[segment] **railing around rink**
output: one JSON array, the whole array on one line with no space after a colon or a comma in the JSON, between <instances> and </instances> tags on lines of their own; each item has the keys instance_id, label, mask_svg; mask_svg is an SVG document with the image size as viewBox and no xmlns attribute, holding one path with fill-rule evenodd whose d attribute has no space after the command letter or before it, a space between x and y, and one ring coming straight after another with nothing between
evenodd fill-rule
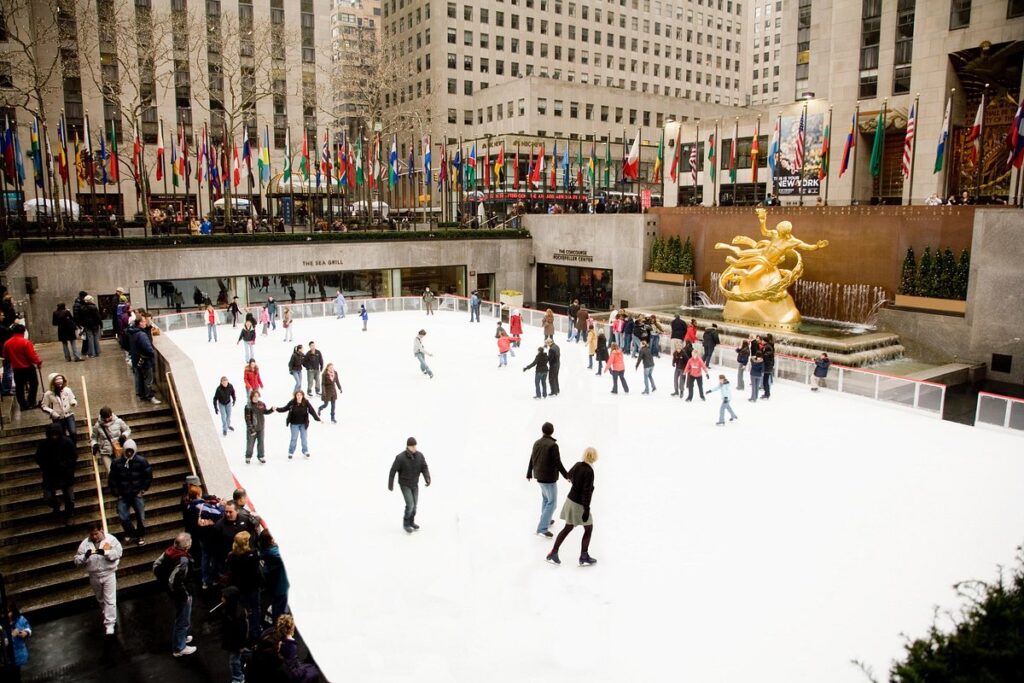
<instances>
[{"instance_id":1,"label":"railing around rink","mask_svg":"<svg viewBox=\"0 0 1024 683\"><path fill-rule=\"evenodd\" d=\"M862 368L846 367L833 363L825 383L826 389L896 405L941 419L943 413L946 386L933 382L906 378ZM425 305L420 295L384 298L346 298L345 315L357 315L360 305L365 305L370 314L407 311L425 311ZM775 378L811 385L815 365L812 360L776 353ZM294 319L325 317L337 315L333 299L321 302L278 302L278 325L285 307L290 308ZM161 330L170 331L206 326L207 311L198 311L165 314L155 319ZM469 299L460 295L438 294L435 301L435 309L469 314ZM716 347L713 364L736 370L736 347L723 344ZM1003 408L1006 416L998 423L1016 429L1024 429L1024 405ZM518 307L524 327L542 328L546 311ZM506 321L509 307L498 302L481 301L481 318L502 319L504 310ZM568 335L570 320L565 314L554 314L554 334ZM666 330L660 337L661 352L671 355L671 341ZM225 309L216 309L215 314L219 325L231 323L231 316ZM239 322L239 327L249 311L258 321L261 305L243 309ZM595 328L609 334L607 320L596 320ZM979 396L979 413L981 409L981 400Z\"/></svg>"},{"instance_id":2,"label":"railing around rink","mask_svg":"<svg viewBox=\"0 0 1024 683\"><path fill-rule=\"evenodd\" d=\"M1007 431L1020 435L1024 435L1024 399L1017 398L986 392L979 392L976 407L975 426L1002 431Z\"/></svg>"},{"instance_id":3,"label":"railing around rink","mask_svg":"<svg viewBox=\"0 0 1024 683\"><path fill-rule=\"evenodd\" d=\"M938 383L901 377L862 368L848 367L832 363L824 388L841 393L897 405L927 415L941 419L943 413L946 387ZM813 360L781 354L775 354L774 377L809 385L815 380L814 373L815 365ZM720 345L715 348L714 362L721 366L736 369L738 365L734 346Z\"/></svg>"}]
</instances>

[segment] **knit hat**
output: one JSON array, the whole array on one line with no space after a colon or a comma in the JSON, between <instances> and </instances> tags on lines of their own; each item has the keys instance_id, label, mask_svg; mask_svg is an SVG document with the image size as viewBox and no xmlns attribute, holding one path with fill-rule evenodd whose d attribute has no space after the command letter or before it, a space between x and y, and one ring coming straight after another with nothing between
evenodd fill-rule
<instances>
[{"instance_id":1,"label":"knit hat","mask_svg":"<svg viewBox=\"0 0 1024 683\"><path fill-rule=\"evenodd\" d=\"M94 301L93 297L90 295L86 295L88 296L85 296L84 300L86 303L90 303Z\"/></svg>"},{"instance_id":2,"label":"knit hat","mask_svg":"<svg viewBox=\"0 0 1024 683\"><path fill-rule=\"evenodd\" d=\"M129 439L124 442L123 447L124 451L126 452L130 450L133 452L137 452L137 444L133 439Z\"/></svg>"}]
</instances>

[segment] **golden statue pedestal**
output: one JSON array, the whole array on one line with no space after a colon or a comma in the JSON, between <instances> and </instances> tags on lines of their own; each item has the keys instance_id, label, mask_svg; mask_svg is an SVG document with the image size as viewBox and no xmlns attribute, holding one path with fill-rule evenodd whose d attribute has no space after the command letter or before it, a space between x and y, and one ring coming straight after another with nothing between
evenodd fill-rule
<instances>
[{"instance_id":1,"label":"golden statue pedestal","mask_svg":"<svg viewBox=\"0 0 1024 683\"><path fill-rule=\"evenodd\" d=\"M756 209L762 239L757 241L745 236L734 237L731 244L717 243L714 248L729 251L733 254L725 258L728 265L719 278L719 290L727 300L722 317L727 321L795 331L802 318L787 288L803 275L803 262L799 251L814 251L828 246L828 242L823 240L811 245L792 236L792 224L783 220L772 230L767 229L765 209ZM796 261L792 269L781 268L789 255Z\"/></svg>"}]
</instances>

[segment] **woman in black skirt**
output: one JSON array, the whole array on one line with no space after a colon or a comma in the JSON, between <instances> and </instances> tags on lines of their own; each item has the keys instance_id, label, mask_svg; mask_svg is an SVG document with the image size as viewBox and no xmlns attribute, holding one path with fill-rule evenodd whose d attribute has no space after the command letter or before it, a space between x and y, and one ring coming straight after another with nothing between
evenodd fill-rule
<instances>
[{"instance_id":1,"label":"woman in black skirt","mask_svg":"<svg viewBox=\"0 0 1024 683\"><path fill-rule=\"evenodd\" d=\"M594 486L594 472L592 466L598 459L598 454L595 448L589 447L584 450L582 460L574 465L568 473L572 485L559 517L565 521L565 525L556 538L553 548L546 558L548 562L557 565L561 564L558 554L560 546L576 525L582 525L584 530L579 561L581 567L596 564L596 560L589 555L588 550L593 528L593 521L590 515L590 504Z\"/></svg>"}]
</instances>

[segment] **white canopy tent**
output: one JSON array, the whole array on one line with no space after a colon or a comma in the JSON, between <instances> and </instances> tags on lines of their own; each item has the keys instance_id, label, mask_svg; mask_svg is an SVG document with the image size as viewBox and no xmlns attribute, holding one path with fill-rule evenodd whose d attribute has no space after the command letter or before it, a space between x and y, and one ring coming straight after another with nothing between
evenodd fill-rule
<instances>
[{"instance_id":1,"label":"white canopy tent","mask_svg":"<svg viewBox=\"0 0 1024 683\"><path fill-rule=\"evenodd\" d=\"M79 204L68 199L62 199L58 202L51 199L34 199L27 200L24 204L24 210L29 220L38 220L39 216L44 216L55 217L58 210L75 220L80 219L81 209Z\"/></svg>"},{"instance_id":2,"label":"white canopy tent","mask_svg":"<svg viewBox=\"0 0 1024 683\"><path fill-rule=\"evenodd\" d=\"M388 204L379 200L375 200L372 204L372 209L373 213L378 214L387 219L390 209ZM351 207L352 215L356 215L368 211L369 202L363 200L352 203Z\"/></svg>"}]
</instances>

